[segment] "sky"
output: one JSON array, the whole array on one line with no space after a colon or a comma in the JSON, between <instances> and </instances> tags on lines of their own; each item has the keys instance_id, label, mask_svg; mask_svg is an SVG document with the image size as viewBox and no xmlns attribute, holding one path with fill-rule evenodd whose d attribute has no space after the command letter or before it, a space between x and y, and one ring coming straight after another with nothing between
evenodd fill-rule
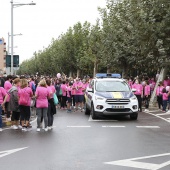
<instances>
[{"instance_id":1,"label":"sky","mask_svg":"<svg viewBox=\"0 0 170 170\"><path fill-rule=\"evenodd\" d=\"M86 20L92 24L96 23L97 18L100 18L100 15L97 9L98 7L102 7L102 8L106 6L106 0L34 0L32 1L37 4L33 6L26 5L19 7L13 9L13 20L14 34L23 34L19 36L14 36L14 55L20 55L20 63L24 62L23 61L32 57L34 52L41 50L49 45L53 37L55 39L60 35L66 32L69 27L72 26L78 22L84 23ZM0 17L1 15L0 24L0 38L4 37L8 47L8 31L10 35L11 29L11 5L10 0L0 0ZM16 0L15 3L30 3L32 0Z\"/></svg>"}]
</instances>

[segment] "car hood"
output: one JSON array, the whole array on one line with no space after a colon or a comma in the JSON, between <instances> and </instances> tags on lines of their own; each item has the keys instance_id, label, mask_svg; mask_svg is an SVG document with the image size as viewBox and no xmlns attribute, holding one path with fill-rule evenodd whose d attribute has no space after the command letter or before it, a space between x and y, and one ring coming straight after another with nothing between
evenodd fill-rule
<instances>
[{"instance_id":1,"label":"car hood","mask_svg":"<svg viewBox=\"0 0 170 170\"><path fill-rule=\"evenodd\" d=\"M95 95L105 98L110 99L114 99L112 98L119 99L124 99L122 98L127 99L128 99L134 96L135 95L131 92L96 92Z\"/></svg>"}]
</instances>

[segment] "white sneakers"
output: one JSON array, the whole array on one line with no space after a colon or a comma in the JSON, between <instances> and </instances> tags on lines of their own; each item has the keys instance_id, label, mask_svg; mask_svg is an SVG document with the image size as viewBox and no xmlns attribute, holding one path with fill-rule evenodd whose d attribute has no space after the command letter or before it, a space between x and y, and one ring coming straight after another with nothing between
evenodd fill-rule
<instances>
[{"instance_id":1,"label":"white sneakers","mask_svg":"<svg viewBox=\"0 0 170 170\"><path fill-rule=\"evenodd\" d=\"M48 127L47 126L44 130L47 132L48 131Z\"/></svg>"},{"instance_id":2,"label":"white sneakers","mask_svg":"<svg viewBox=\"0 0 170 170\"><path fill-rule=\"evenodd\" d=\"M2 132L2 128L0 128L0 132Z\"/></svg>"},{"instance_id":3,"label":"white sneakers","mask_svg":"<svg viewBox=\"0 0 170 170\"><path fill-rule=\"evenodd\" d=\"M37 128L37 132L40 132L40 128Z\"/></svg>"}]
</instances>

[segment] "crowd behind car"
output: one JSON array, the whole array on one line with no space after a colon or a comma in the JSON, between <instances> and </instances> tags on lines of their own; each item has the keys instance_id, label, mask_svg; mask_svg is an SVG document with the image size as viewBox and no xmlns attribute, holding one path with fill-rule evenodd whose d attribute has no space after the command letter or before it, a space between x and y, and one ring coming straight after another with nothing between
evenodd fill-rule
<instances>
[{"instance_id":1,"label":"crowd behind car","mask_svg":"<svg viewBox=\"0 0 170 170\"><path fill-rule=\"evenodd\" d=\"M43 125L44 120L44 130L47 131L53 129L53 115L56 114L58 108L62 110L66 110L69 113L73 111L75 112L79 110L84 111L84 107L85 99L84 95L89 81L89 76L84 79L75 78L68 78L65 76L58 77L56 78L52 78L48 76L40 76L42 77L37 76L33 77L25 76L17 77L13 77L10 75L5 78L1 77L0 80L0 114L1 114L6 116L6 120L11 122L11 128L16 130L17 129L22 129L22 131L28 131L31 126L30 125L31 108L34 107L36 108L37 122L37 131L40 132ZM2 131L2 116L0 116L0 131Z\"/></svg>"},{"instance_id":2,"label":"crowd behind car","mask_svg":"<svg viewBox=\"0 0 170 170\"><path fill-rule=\"evenodd\" d=\"M56 77L44 76L22 76L18 77L9 75L6 77L0 77L0 131L2 131L2 116L6 116L6 121L11 121L11 129L15 130L20 129L23 131L28 131L31 127L30 122L31 112L31 108L36 108L37 122L37 132L41 131L42 127L46 131L51 130L53 127L54 114L56 114L58 109L65 110L69 113L78 111L79 109L82 113L84 111L85 97L85 92L91 80L89 76L85 76L85 77L81 79L77 77L71 77L67 78L64 74L63 76L60 75ZM139 111L142 112L142 106L144 106L146 111L148 111L150 98L154 90L156 83L157 76L154 78L149 78L147 75L134 78L130 77L126 79L127 83L128 83L130 88L135 89L134 93L138 99L139 107ZM159 82L159 86L157 87L156 92L157 100L159 109L165 112L170 109L170 78L167 76L163 82Z\"/></svg>"}]
</instances>

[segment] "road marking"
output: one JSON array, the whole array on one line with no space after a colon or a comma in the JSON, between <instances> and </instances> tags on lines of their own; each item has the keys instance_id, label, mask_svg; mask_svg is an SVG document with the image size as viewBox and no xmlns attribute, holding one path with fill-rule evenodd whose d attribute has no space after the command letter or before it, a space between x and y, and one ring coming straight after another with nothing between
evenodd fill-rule
<instances>
[{"instance_id":1,"label":"road marking","mask_svg":"<svg viewBox=\"0 0 170 170\"><path fill-rule=\"evenodd\" d=\"M69 128L90 128L92 126L66 126Z\"/></svg>"},{"instance_id":2,"label":"road marking","mask_svg":"<svg viewBox=\"0 0 170 170\"><path fill-rule=\"evenodd\" d=\"M29 148L27 147L23 147L25 148L20 148L11 150L1 151L0 154L0 158L1 158L10 154L23 150Z\"/></svg>"},{"instance_id":3,"label":"road marking","mask_svg":"<svg viewBox=\"0 0 170 170\"><path fill-rule=\"evenodd\" d=\"M125 128L125 126L101 126L104 128Z\"/></svg>"},{"instance_id":4,"label":"road marking","mask_svg":"<svg viewBox=\"0 0 170 170\"><path fill-rule=\"evenodd\" d=\"M170 115L170 113L160 113L162 114L157 114L155 115L161 116L166 115Z\"/></svg>"},{"instance_id":5,"label":"road marking","mask_svg":"<svg viewBox=\"0 0 170 170\"><path fill-rule=\"evenodd\" d=\"M154 155L142 157L128 159L115 161L109 162L105 162L104 164L116 165L121 166L136 168L144 169L149 170L158 170L166 166L170 165L170 161L165 162L161 164L157 164L142 162L138 162L135 160L139 160L153 158L165 156L169 156L170 154L170 153L166 153L164 154Z\"/></svg>"},{"instance_id":6,"label":"road marking","mask_svg":"<svg viewBox=\"0 0 170 170\"><path fill-rule=\"evenodd\" d=\"M151 112L146 112L146 113L156 117L161 119L169 123L170 123L170 120L168 120L155 114L149 113Z\"/></svg>"},{"instance_id":7,"label":"road marking","mask_svg":"<svg viewBox=\"0 0 170 170\"><path fill-rule=\"evenodd\" d=\"M102 119L99 120L95 119L97 120L92 119L91 114L88 121L99 122L115 122L119 120L103 120L105 119L101 120Z\"/></svg>"},{"instance_id":8,"label":"road marking","mask_svg":"<svg viewBox=\"0 0 170 170\"><path fill-rule=\"evenodd\" d=\"M157 112L161 110L159 110L154 110L152 111L148 111L150 112L154 112L152 113Z\"/></svg>"},{"instance_id":9,"label":"road marking","mask_svg":"<svg viewBox=\"0 0 170 170\"><path fill-rule=\"evenodd\" d=\"M138 128L161 128L158 126L135 126Z\"/></svg>"}]
</instances>

